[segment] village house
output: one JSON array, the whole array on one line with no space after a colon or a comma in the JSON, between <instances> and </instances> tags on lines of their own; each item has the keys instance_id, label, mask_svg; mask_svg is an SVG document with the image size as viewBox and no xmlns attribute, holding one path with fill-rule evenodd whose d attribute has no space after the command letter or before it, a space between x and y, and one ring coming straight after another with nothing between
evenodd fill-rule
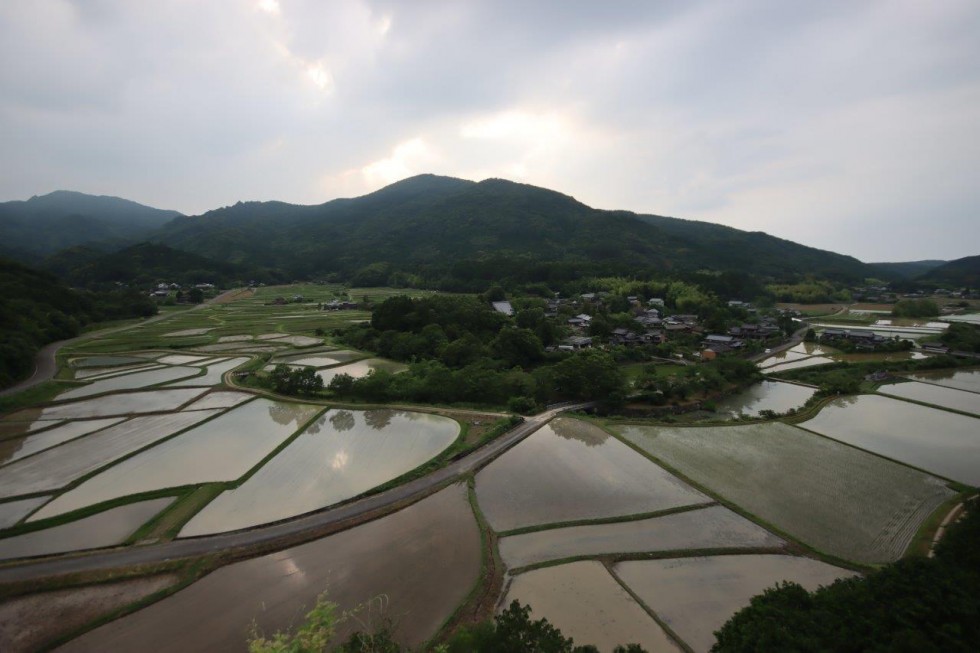
<instances>
[{"instance_id":1,"label":"village house","mask_svg":"<svg viewBox=\"0 0 980 653\"><path fill-rule=\"evenodd\" d=\"M584 336L576 336L565 339L558 347L559 350L564 351L575 351L592 347L592 338Z\"/></svg>"},{"instance_id":2,"label":"village house","mask_svg":"<svg viewBox=\"0 0 980 653\"><path fill-rule=\"evenodd\" d=\"M496 301L492 303L494 310L507 316L514 316L514 310L509 301Z\"/></svg>"}]
</instances>

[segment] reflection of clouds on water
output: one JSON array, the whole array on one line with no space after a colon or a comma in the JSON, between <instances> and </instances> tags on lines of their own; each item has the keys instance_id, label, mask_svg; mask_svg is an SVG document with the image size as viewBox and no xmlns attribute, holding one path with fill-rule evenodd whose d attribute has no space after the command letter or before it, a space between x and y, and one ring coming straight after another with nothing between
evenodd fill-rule
<instances>
[{"instance_id":1,"label":"reflection of clouds on water","mask_svg":"<svg viewBox=\"0 0 980 653\"><path fill-rule=\"evenodd\" d=\"M341 470L347 466L350 461L350 457L348 453L344 451L339 451L334 456L330 464L331 468L336 471Z\"/></svg>"},{"instance_id":2,"label":"reflection of clouds on water","mask_svg":"<svg viewBox=\"0 0 980 653\"><path fill-rule=\"evenodd\" d=\"M394 416L394 411L385 409L381 409L377 410L369 410L364 413L364 419L366 424L375 430L382 430L390 424L393 416Z\"/></svg>"},{"instance_id":3,"label":"reflection of clouds on water","mask_svg":"<svg viewBox=\"0 0 980 653\"><path fill-rule=\"evenodd\" d=\"M578 441L583 443L589 447L597 447L603 445L609 436L596 427L591 426L574 420L564 419L559 419L554 421L549 425L552 431L557 435L565 439Z\"/></svg>"},{"instance_id":4,"label":"reflection of clouds on water","mask_svg":"<svg viewBox=\"0 0 980 653\"><path fill-rule=\"evenodd\" d=\"M337 410L329 418L332 425L338 432L342 432L350 430L355 427L356 421L352 412L347 410Z\"/></svg>"}]
</instances>

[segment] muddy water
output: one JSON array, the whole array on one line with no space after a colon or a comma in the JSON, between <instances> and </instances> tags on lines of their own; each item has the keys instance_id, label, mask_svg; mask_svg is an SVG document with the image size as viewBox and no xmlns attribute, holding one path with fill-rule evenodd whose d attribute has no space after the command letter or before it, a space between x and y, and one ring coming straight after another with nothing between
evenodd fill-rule
<instances>
[{"instance_id":1,"label":"muddy water","mask_svg":"<svg viewBox=\"0 0 980 653\"><path fill-rule=\"evenodd\" d=\"M814 418L801 424L805 428L838 440L970 485L980 485L980 419L876 395L861 395L836 400L826 407Z\"/></svg>"},{"instance_id":2,"label":"muddy water","mask_svg":"<svg viewBox=\"0 0 980 653\"><path fill-rule=\"evenodd\" d=\"M493 462L477 475L476 484L479 503L490 524L499 531L540 524L650 512L709 501L707 497L596 427L576 420L558 419L535 432L528 438Z\"/></svg>"},{"instance_id":3,"label":"muddy water","mask_svg":"<svg viewBox=\"0 0 980 653\"><path fill-rule=\"evenodd\" d=\"M58 590L19 597L0 604L0 649L6 653L24 653L46 649L45 645L82 627L91 621L174 584L179 580L177 576L161 575L63 590Z\"/></svg>"},{"instance_id":4,"label":"muddy water","mask_svg":"<svg viewBox=\"0 0 980 653\"><path fill-rule=\"evenodd\" d=\"M37 556L110 546L121 543L147 521L176 500L171 496L121 506L66 524L0 540L0 559L7 559L32 556Z\"/></svg>"},{"instance_id":5,"label":"muddy water","mask_svg":"<svg viewBox=\"0 0 980 653\"><path fill-rule=\"evenodd\" d=\"M234 409L120 463L91 478L54 500L33 516L32 520L56 515L115 498L152 490L206 482L235 480L247 472L320 410L318 406L270 401L266 399L259 399ZM189 415L202 415L207 411L192 411Z\"/></svg>"},{"instance_id":6,"label":"muddy water","mask_svg":"<svg viewBox=\"0 0 980 653\"><path fill-rule=\"evenodd\" d=\"M468 502L465 485L457 484L392 515L318 541L221 568L178 593L136 613L102 627L64 646L62 651L145 651L185 653L189 651L244 651L247 633L253 618L267 635L297 623L322 592L327 591L329 599L348 610L382 595L385 613L396 625L396 637L403 645L418 646L430 637L463 600L478 578L481 563L480 536ZM358 618L370 623L379 623L378 614L362 612Z\"/></svg>"},{"instance_id":7,"label":"muddy water","mask_svg":"<svg viewBox=\"0 0 980 653\"><path fill-rule=\"evenodd\" d=\"M909 375L909 377L915 380L952 388L976 393L980 393L980 370L973 369L971 370L937 371L923 372Z\"/></svg>"},{"instance_id":8,"label":"muddy water","mask_svg":"<svg viewBox=\"0 0 980 653\"><path fill-rule=\"evenodd\" d=\"M164 368L132 373L94 381L90 384L62 393L57 397L58 401L75 399L103 393L140 388L167 382L199 374L199 369L192 367L166 367Z\"/></svg>"},{"instance_id":9,"label":"muddy water","mask_svg":"<svg viewBox=\"0 0 980 653\"><path fill-rule=\"evenodd\" d=\"M45 496L0 503L0 530L14 525L33 510L49 500L50 496Z\"/></svg>"},{"instance_id":10,"label":"muddy water","mask_svg":"<svg viewBox=\"0 0 980 653\"><path fill-rule=\"evenodd\" d=\"M455 421L436 415L385 410L363 411L332 410L321 417L283 451L270 461L238 488L224 492L194 517L180 532L181 537L209 534L243 528L288 518L325 507L353 497L411 470L429 460L451 444L459 434L459 426Z\"/></svg>"},{"instance_id":11,"label":"muddy water","mask_svg":"<svg viewBox=\"0 0 980 653\"><path fill-rule=\"evenodd\" d=\"M500 606L506 608L514 599L532 607L531 619L546 618L566 636L573 638L576 645L592 644L605 653L609 653L618 645L637 643L651 653L681 650L652 618L636 603L599 562L581 561L523 573L514 578Z\"/></svg>"},{"instance_id":12,"label":"muddy water","mask_svg":"<svg viewBox=\"0 0 980 653\"><path fill-rule=\"evenodd\" d=\"M750 598L776 583L784 580L796 582L809 590L832 583L835 579L852 576L853 572L806 558L777 555L736 555L644 561L629 561L616 564L613 570L665 623L696 651L708 652L715 640L713 633L738 610L749 604Z\"/></svg>"},{"instance_id":13,"label":"muddy water","mask_svg":"<svg viewBox=\"0 0 980 653\"><path fill-rule=\"evenodd\" d=\"M885 385L879 388L878 393L886 395L920 402L976 415L980 415L980 394L931 384L916 382L902 383Z\"/></svg>"},{"instance_id":14,"label":"muddy water","mask_svg":"<svg viewBox=\"0 0 980 653\"><path fill-rule=\"evenodd\" d=\"M727 415L731 417L737 417L741 414L754 417L764 410L771 410L777 413L784 413L792 409L801 407L816 392L815 388L797 385L789 383L767 380L753 385L742 392L717 402L716 412L721 415Z\"/></svg>"},{"instance_id":15,"label":"muddy water","mask_svg":"<svg viewBox=\"0 0 980 653\"><path fill-rule=\"evenodd\" d=\"M194 412L134 418L4 466L0 470L0 497L4 497L58 489L87 474L116 460L210 417L219 411L194 411Z\"/></svg>"},{"instance_id":16,"label":"muddy water","mask_svg":"<svg viewBox=\"0 0 980 653\"><path fill-rule=\"evenodd\" d=\"M118 394L48 407L43 409L39 419L43 420L58 419L71 419L170 411L177 409L202 393L202 389L166 389Z\"/></svg>"},{"instance_id":17,"label":"muddy water","mask_svg":"<svg viewBox=\"0 0 980 653\"><path fill-rule=\"evenodd\" d=\"M777 547L785 543L782 539L723 507L715 506L656 518L611 524L579 526L541 531L502 538L499 543L501 557L509 569L546 561L578 556L633 552L649 552L694 549L723 548Z\"/></svg>"},{"instance_id":18,"label":"muddy water","mask_svg":"<svg viewBox=\"0 0 980 653\"><path fill-rule=\"evenodd\" d=\"M119 417L104 419L69 422L36 434L0 442L0 464L5 464L57 445L75 438L121 422L124 418Z\"/></svg>"}]
</instances>

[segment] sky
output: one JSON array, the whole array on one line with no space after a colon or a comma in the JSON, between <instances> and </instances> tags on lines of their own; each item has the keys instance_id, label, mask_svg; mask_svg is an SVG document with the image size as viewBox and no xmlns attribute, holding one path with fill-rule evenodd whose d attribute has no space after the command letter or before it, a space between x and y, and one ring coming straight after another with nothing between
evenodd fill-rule
<instances>
[{"instance_id":1,"label":"sky","mask_svg":"<svg viewBox=\"0 0 980 653\"><path fill-rule=\"evenodd\" d=\"M800 1L702 0L537 1L487 0L158 0L3 0L0 11L0 200L23 199L61 189L121 197L194 215L242 200L277 200L306 204L361 195L415 174L434 173L476 180L499 177L554 189L592 206L710 221L875 261L951 259L980 253L980 3L975 0Z\"/></svg>"}]
</instances>

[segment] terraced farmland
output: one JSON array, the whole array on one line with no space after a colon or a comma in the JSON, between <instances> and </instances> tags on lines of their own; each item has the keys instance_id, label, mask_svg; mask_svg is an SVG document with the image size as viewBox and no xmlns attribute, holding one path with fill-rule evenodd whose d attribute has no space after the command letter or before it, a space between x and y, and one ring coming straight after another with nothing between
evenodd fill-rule
<instances>
[{"instance_id":1,"label":"terraced farmland","mask_svg":"<svg viewBox=\"0 0 980 653\"><path fill-rule=\"evenodd\" d=\"M902 383L885 385L879 388L878 393L889 396L929 404L934 406L958 411L980 416L980 394L972 392L925 383L915 382Z\"/></svg>"},{"instance_id":2,"label":"terraced farmland","mask_svg":"<svg viewBox=\"0 0 980 653\"><path fill-rule=\"evenodd\" d=\"M692 428L640 426L622 426L615 429L627 440L707 488L820 551L859 562L872 563L893 561L903 554L921 522L954 493L940 479L780 422L722 427Z\"/></svg>"}]
</instances>

